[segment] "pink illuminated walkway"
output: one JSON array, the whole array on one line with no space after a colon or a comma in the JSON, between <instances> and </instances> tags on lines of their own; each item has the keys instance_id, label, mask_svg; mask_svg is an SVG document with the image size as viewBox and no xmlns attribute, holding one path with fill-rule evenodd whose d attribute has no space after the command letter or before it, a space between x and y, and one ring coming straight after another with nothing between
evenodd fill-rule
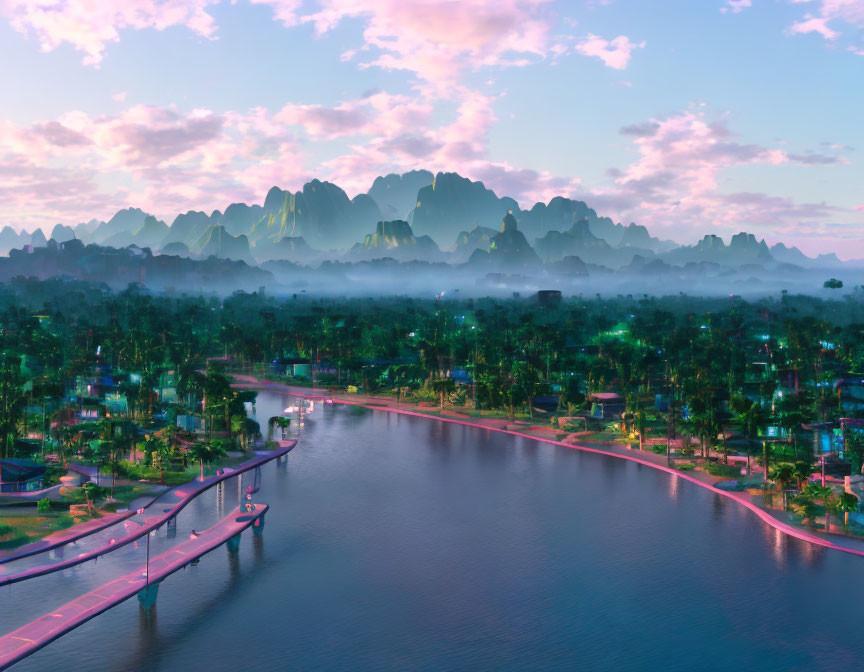
<instances>
[{"instance_id":1,"label":"pink illuminated walkway","mask_svg":"<svg viewBox=\"0 0 864 672\"><path fill-rule=\"evenodd\" d=\"M93 550L56 562L50 562L13 573L3 574L5 567L0 564L0 587L62 570L94 559L125 546L145 536L150 532L160 527L174 517L194 499L205 491L219 483L251 470L286 454L295 447L297 440L276 442L280 445L276 450L258 452L255 458L223 473L207 477L202 481L194 481L168 492L149 505L156 511L153 515L144 515L140 525L127 526L113 539ZM79 540L83 537L105 529L103 525L98 530L86 531L52 544L39 548L38 552L42 552ZM19 555L10 559L0 558L5 563L27 556ZM174 496L175 501L165 499Z\"/></svg>"},{"instance_id":2,"label":"pink illuminated walkway","mask_svg":"<svg viewBox=\"0 0 864 672\"><path fill-rule=\"evenodd\" d=\"M134 596L147 587L145 567L141 566L132 572L83 595L0 639L0 670L4 670L98 615ZM239 507L227 517L195 538L181 543L149 561L149 581L150 585L158 582L214 549L254 524L269 508L264 504L256 504L253 512L248 512Z\"/></svg>"},{"instance_id":3,"label":"pink illuminated walkway","mask_svg":"<svg viewBox=\"0 0 864 672\"><path fill-rule=\"evenodd\" d=\"M696 476L653 461L646 456L642 457L633 454L583 446L497 426L494 420L483 422L429 414L397 407L394 400L389 398L361 397L347 398L339 393L331 394L323 390L318 391L308 388L296 387L260 380L250 376L234 374L235 386L270 390L298 397L318 400L331 399L334 404L364 406L373 410L429 419L498 432L586 452L616 457L656 469L709 490L713 493L731 499L756 514L763 522L789 536L823 547L864 557L864 544L859 540L824 536L801 529L779 519L770 512L754 503L746 492L732 492L715 488L714 481L708 482L701 480Z\"/></svg>"}]
</instances>

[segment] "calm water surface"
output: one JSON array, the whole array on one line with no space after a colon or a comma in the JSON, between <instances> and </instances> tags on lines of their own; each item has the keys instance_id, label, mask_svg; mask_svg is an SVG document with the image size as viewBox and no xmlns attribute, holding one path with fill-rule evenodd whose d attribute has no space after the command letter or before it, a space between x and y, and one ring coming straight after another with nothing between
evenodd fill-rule
<instances>
[{"instance_id":1,"label":"calm water surface","mask_svg":"<svg viewBox=\"0 0 864 672\"><path fill-rule=\"evenodd\" d=\"M264 467L258 500L271 505L262 539L246 532L236 557L221 548L162 583L156 609L146 616L133 599L104 614L20 664L15 670L183 671L208 670L821 670L860 669L864 655L859 605L864 559L821 549L781 536L741 508L708 491L632 463L481 430L354 408L316 408L300 443L283 464ZM144 561L143 544L67 572L0 589L0 630L5 633ZM152 553L214 523L237 504L237 484L229 481L221 498L213 489L181 513L174 541L161 529L151 543ZM286 397L262 392L255 409L262 423L289 403Z\"/></svg>"}]
</instances>

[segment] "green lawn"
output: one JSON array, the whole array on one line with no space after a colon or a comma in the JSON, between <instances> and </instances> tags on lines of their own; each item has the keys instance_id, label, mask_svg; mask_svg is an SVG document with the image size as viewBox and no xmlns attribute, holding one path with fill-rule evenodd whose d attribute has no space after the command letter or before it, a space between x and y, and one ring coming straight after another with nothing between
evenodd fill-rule
<instances>
[{"instance_id":1,"label":"green lawn","mask_svg":"<svg viewBox=\"0 0 864 672\"><path fill-rule=\"evenodd\" d=\"M0 513L0 549L12 549L28 543L35 542L52 533L72 526L75 522L68 513L54 512L42 515L36 515L35 508L19 511Z\"/></svg>"}]
</instances>

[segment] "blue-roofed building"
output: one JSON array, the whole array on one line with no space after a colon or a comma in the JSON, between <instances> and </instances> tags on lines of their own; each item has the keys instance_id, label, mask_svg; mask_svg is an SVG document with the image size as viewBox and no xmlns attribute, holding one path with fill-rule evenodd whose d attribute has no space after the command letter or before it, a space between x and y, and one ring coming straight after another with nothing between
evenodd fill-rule
<instances>
[{"instance_id":1,"label":"blue-roofed building","mask_svg":"<svg viewBox=\"0 0 864 672\"><path fill-rule=\"evenodd\" d=\"M43 489L46 467L28 460L14 458L0 459L0 492L6 493L19 492L28 492Z\"/></svg>"}]
</instances>

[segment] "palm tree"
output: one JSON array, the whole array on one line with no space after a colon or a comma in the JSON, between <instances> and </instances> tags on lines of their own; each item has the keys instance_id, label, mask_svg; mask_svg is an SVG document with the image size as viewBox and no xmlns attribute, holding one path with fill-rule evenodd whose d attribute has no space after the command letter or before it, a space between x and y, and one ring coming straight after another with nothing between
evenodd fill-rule
<instances>
[{"instance_id":1,"label":"palm tree","mask_svg":"<svg viewBox=\"0 0 864 672\"><path fill-rule=\"evenodd\" d=\"M155 464L159 471L160 475L160 482L164 484L164 470L165 464L171 457L173 453L173 447L168 444L165 440L157 437L153 437L145 441L144 450L150 457L151 464Z\"/></svg>"},{"instance_id":2,"label":"palm tree","mask_svg":"<svg viewBox=\"0 0 864 672\"><path fill-rule=\"evenodd\" d=\"M850 511L858 511L858 499L855 495L845 492L839 496L839 509L844 511L844 526L848 528L849 515Z\"/></svg>"},{"instance_id":3,"label":"palm tree","mask_svg":"<svg viewBox=\"0 0 864 672\"><path fill-rule=\"evenodd\" d=\"M791 503L794 511L802 516L802 522L813 521L817 512L817 508L811 495L806 492L800 492L792 498Z\"/></svg>"},{"instance_id":4,"label":"palm tree","mask_svg":"<svg viewBox=\"0 0 864 672\"><path fill-rule=\"evenodd\" d=\"M200 464L200 480L204 481L204 463L210 464L214 461L222 457L226 454L226 450L221 442L197 442L191 447L190 451L194 459L198 460Z\"/></svg>"},{"instance_id":5,"label":"palm tree","mask_svg":"<svg viewBox=\"0 0 864 672\"><path fill-rule=\"evenodd\" d=\"M810 462L804 461L796 461L794 465L794 474L798 485L798 489L802 490L802 484L807 481L813 472L813 466Z\"/></svg>"},{"instance_id":6,"label":"palm tree","mask_svg":"<svg viewBox=\"0 0 864 672\"><path fill-rule=\"evenodd\" d=\"M92 512L93 500L100 496L103 489L95 483L91 481L87 481L81 486L84 493L88 509L88 512Z\"/></svg>"},{"instance_id":7,"label":"palm tree","mask_svg":"<svg viewBox=\"0 0 864 672\"><path fill-rule=\"evenodd\" d=\"M247 432L246 434L247 422L247 417L242 414L236 414L231 416L230 425L231 436L236 439L239 435L240 445L241 448L245 449Z\"/></svg>"},{"instance_id":8,"label":"palm tree","mask_svg":"<svg viewBox=\"0 0 864 672\"><path fill-rule=\"evenodd\" d=\"M760 404L742 397L733 399L733 407L737 411L735 417L747 439L748 445L747 457L748 461L748 475L750 472L750 464L751 452L750 448L759 435L760 429L767 423L768 415ZM765 480L767 483L768 473L768 453L767 444L763 442L763 458L765 470Z\"/></svg>"},{"instance_id":9,"label":"palm tree","mask_svg":"<svg viewBox=\"0 0 864 672\"><path fill-rule=\"evenodd\" d=\"M819 501L823 502L825 509L825 530L829 530L829 516L832 512L832 510L836 511L836 507L832 506L834 499L832 489L821 485L812 481L806 485L802 493L814 501Z\"/></svg>"},{"instance_id":10,"label":"palm tree","mask_svg":"<svg viewBox=\"0 0 864 672\"><path fill-rule=\"evenodd\" d=\"M442 412L444 410L445 398L446 395L452 392L455 387L455 383L451 378L439 377L432 380L431 383L432 388L438 393L440 400L440 408Z\"/></svg>"},{"instance_id":11,"label":"palm tree","mask_svg":"<svg viewBox=\"0 0 864 672\"><path fill-rule=\"evenodd\" d=\"M783 508L786 509L786 492L790 483L795 479L795 466L789 463L779 463L771 470L771 477L778 485L783 495Z\"/></svg>"},{"instance_id":12,"label":"palm tree","mask_svg":"<svg viewBox=\"0 0 864 672\"><path fill-rule=\"evenodd\" d=\"M533 418L533 397L539 379L536 368L526 361L519 361L514 363L511 370L511 374L516 384L521 390L525 397L529 412L529 417Z\"/></svg>"}]
</instances>

